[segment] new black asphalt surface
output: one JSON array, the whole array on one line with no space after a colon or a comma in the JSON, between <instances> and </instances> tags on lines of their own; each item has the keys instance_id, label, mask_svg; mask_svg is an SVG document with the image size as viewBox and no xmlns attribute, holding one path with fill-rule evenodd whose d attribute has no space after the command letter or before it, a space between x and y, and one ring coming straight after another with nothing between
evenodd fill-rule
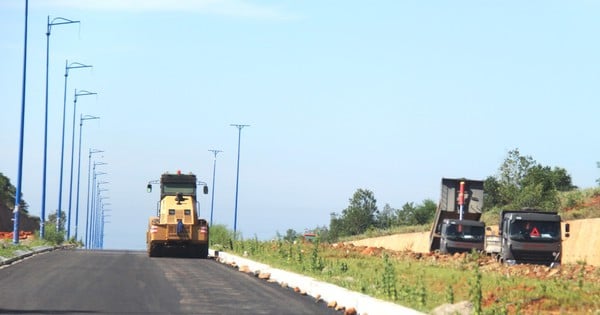
<instances>
[{"instance_id":1,"label":"new black asphalt surface","mask_svg":"<svg viewBox=\"0 0 600 315\"><path fill-rule=\"evenodd\" d=\"M209 259L148 258L146 252L124 251L59 250L34 256L0 269L0 314L340 314L309 297L300 295L287 288L257 278Z\"/></svg>"}]
</instances>

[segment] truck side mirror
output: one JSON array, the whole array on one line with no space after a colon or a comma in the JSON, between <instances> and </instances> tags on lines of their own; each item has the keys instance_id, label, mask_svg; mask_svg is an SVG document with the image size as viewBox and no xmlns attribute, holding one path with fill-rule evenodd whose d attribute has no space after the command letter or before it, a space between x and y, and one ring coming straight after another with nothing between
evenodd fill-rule
<instances>
[{"instance_id":1,"label":"truck side mirror","mask_svg":"<svg viewBox=\"0 0 600 315\"><path fill-rule=\"evenodd\" d=\"M207 186L203 186L203 192L204 194L208 194L208 187Z\"/></svg>"},{"instance_id":2,"label":"truck side mirror","mask_svg":"<svg viewBox=\"0 0 600 315\"><path fill-rule=\"evenodd\" d=\"M152 186L153 185L149 184L147 186L147 191L148 193L152 192Z\"/></svg>"},{"instance_id":3,"label":"truck side mirror","mask_svg":"<svg viewBox=\"0 0 600 315\"><path fill-rule=\"evenodd\" d=\"M565 225L565 237L569 237L570 235L570 225L571 224L567 223Z\"/></svg>"}]
</instances>

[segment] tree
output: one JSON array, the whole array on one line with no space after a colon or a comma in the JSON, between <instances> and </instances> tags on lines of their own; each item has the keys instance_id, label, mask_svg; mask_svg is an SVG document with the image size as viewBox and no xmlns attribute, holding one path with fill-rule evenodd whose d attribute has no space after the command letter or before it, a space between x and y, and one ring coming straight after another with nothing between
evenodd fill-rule
<instances>
[{"instance_id":1,"label":"tree","mask_svg":"<svg viewBox=\"0 0 600 315\"><path fill-rule=\"evenodd\" d=\"M423 203L416 208L414 214L414 221L419 225L421 225L432 222L437 207L434 201L430 199L425 199Z\"/></svg>"},{"instance_id":2,"label":"tree","mask_svg":"<svg viewBox=\"0 0 600 315\"><path fill-rule=\"evenodd\" d=\"M56 212L49 215L44 228L44 239L55 244L60 244L64 242L66 234L65 233L65 229L66 215L64 211L60 214L60 225L57 230L57 214Z\"/></svg>"},{"instance_id":3,"label":"tree","mask_svg":"<svg viewBox=\"0 0 600 315\"><path fill-rule=\"evenodd\" d=\"M488 177L484 182L486 209L494 207L519 209L524 207L537 208L554 209L559 206L558 191L568 191L577 187L573 185L570 176L565 169L557 167L553 168L539 164L529 156L521 156L518 149L514 149L509 152L507 157L499 169L499 173L497 177Z\"/></svg>"},{"instance_id":4,"label":"tree","mask_svg":"<svg viewBox=\"0 0 600 315\"><path fill-rule=\"evenodd\" d=\"M523 179L531 167L535 165L536 161L532 157L528 156L521 156L518 148L508 151L508 156L500 167L500 176L499 180L503 185L508 186L513 186L520 189L522 179Z\"/></svg>"},{"instance_id":5,"label":"tree","mask_svg":"<svg viewBox=\"0 0 600 315\"><path fill-rule=\"evenodd\" d=\"M600 179L599 177L596 181L600 186ZM600 168L600 162L597 162L597 168Z\"/></svg>"},{"instance_id":6,"label":"tree","mask_svg":"<svg viewBox=\"0 0 600 315\"><path fill-rule=\"evenodd\" d=\"M415 224L414 213L416 210L414 203L410 202L408 202L403 205L401 209L397 211L396 218L397 216L397 224L400 225L413 225Z\"/></svg>"},{"instance_id":7,"label":"tree","mask_svg":"<svg viewBox=\"0 0 600 315\"><path fill-rule=\"evenodd\" d=\"M336 241L340 236L346 235L344 230L343 223L340 217L334 212L330 214L329 240L332 242Z\"/></svg>"},{"instance_id":8,"label":"tree","mask_svg":"<svg viewBox=\"0 0 600 315\"><path fill-rule=\"evenodd\" d=\"M11 183L9 178L5 176L0 172L0 200L7 208L11 209L14 207L15 203L16 188ZM21 192L20 206L20 210L25 213L28 213L28 205L22 198L23 194Z\"/></svg>"},{"instance_id":9,"label":"tree","mask_svg":"<svg viewBox=\"0 0 600 315\"><path fill-rule=\"evenodd\" d=\"M518 198L518 194L522 187L522 181L525 176L531 167L537 163L529 156L521 156L518 149L515 149L508 152L508 155L500 167L499 170L498 180L499 184L499 196L502 203L509 204Z\"/></svg>"},{"instance_id":10,"label":"tree","mask_svg":"<svg viewBox=\"0 0 600 315\"><path fill-rule=\"evenodd\" d=\"M358 189L350 200L350 206L344 210L343 209L344 226L348 235L357 235L366 231L374 222L374 215L377 211L376 200L372 192L368 190Z\"/></svg>"},{"instance_id":11,"label":"tree","mask_svg":"<svg viewBox=\"0 0 600 315\"><path fill-rule=\"evenodd\" d=\"M332 238L336 239L341 236L357 235L363 233L370 227L374 225L375 221L374 215L378 212L376 201L372 192L365 189L358 189L349 201L350 203L348 207L342 211L341 215L334 213L331 214L330 229L330 233Z\"/></svg>"},{"instance_id":12,"label":"tree","mask_svg":"<svg viewBox=\"0 0 600 315\"><path fill-rule=\"evenodd\" d=\"M499 181L493 176L488 176L484 181L484 209L488 209L499 206L505 204L502 197L501 192L501 185Z\"/></svg>"},{"instance_id":13,"label":"tree","mask_svg":"<svg viewBox=\"0 0 600 315\"><path fill-rule=\"evenodd\" d=\"M386 204L383 209L384 210L379 211L375 217L375 226L380 229L387 229L393 226L397 221L397 220L396 216L397 210L393 208L388 204Z\"/></svg>"},{"instance_id":14,"label":"tree","mask_svg":"<svg viewBox=\"0 0 600 315\"><path fill-rule=\"evenodd\" d=\"M293 242L297 239L299 234L295 230L290 228L286 231L286 235L283 238L284 240L289 242Z\"/></svg>"},{"instance_id":15,"label":"tree","mask_svg":"<svg viewBox=\"0 0 600 315\"><path fill-rule=\"evenodd\" d=\"M577 186L573 185L571 176L570 176L564 168L554 167L552 170L551 175L555 184L557 190L560 191L570 191L578 188Z\"/></svg>"},{"instance_id":16,"label":"tree","mask_svg":"<svg viewBox=\"0 0 600 315\"><path fill-rule=\"evenodd\" d=\"M437 205L433 200L429 199L425 199L421 204L415 205L412 202L406 203L403 205L402 209L397 211L397 224L400 225L410 226L411 225L420 225L428 223L432 221L436 211Z\"/></svg>"}]
</instances>

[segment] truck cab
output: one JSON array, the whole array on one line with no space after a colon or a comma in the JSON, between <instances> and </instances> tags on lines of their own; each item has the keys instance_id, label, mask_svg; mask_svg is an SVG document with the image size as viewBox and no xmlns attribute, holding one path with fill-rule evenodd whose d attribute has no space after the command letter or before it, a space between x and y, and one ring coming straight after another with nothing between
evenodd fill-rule
<instances>
[{"instance_id":1,"label":"truck cab","mask_svg":"<svg viewBox=\"0 0 600 315\"><path fill-rule=\"evenodd\" d=\"M484 251L485 227L484 222L468 220L444 219L442 225L440 245L440 253L446 253L469 252L473 250L480 251Z\"/></svg>"},{"instance_id":2,"label":"truck cab","mask_svg":"<svg viewBox=\"0 0 600 315\"><path fill-rule=\"evenodd\" d=\"M498 256L499 260L508 264L528 263L550 265L560 264L562 256L562 244L561 217L555 212L545 212L537 210L526 210L522 211L502 211L499 228L499 232L501 245L500 252ZM568 229L568 223L565 228Z\"/></svg>"}]
</instances>

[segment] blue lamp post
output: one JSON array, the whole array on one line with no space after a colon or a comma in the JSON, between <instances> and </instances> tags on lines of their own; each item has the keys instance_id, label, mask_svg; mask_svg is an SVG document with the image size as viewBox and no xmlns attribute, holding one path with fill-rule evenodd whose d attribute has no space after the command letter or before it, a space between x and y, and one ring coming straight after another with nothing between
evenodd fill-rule
<instances>
[{"instance_id":1,"label":"blue lamp post","mask_svg":"<svg viewBox=\"0 0 600 315\"><path fill-rule=\"evenodd\" d=\"M67 239L70 239L71 218L73 182L74 160L74 151L75 129L75 123L77 104L77 100L79 96L97 95L97 93L84 90L80 90L79 93L75 88L74 97L73 115L72 138L71 159L70 176L69 199L68 213L67 224Z\"/></svg>"},{"instance_id":2,"label":"blue lamp post","mask_svg":"<svg viewBox=\"0 0 600 315\"><path fill-rule=\"evenodd\" d=\"M110 215L106 213L112 211L106 207L112 204L110 203L102 203L101 206L101 224L100 233L99 248L102 249L104 248L104 242L105 232L104 234L105 228L105 224L110 222L106 220L106 218L111 216Z\"/></svg>"},{"instance_id":3,"label":"blue lamp post","mask_svg":"<svg viewBox=\"0 0 600 315\"><path fill-rule=\"evenodd\" d=\"M102 232L103 226L103 204L103 200L110 198L107 196L102 196L101 193L109 189L98 188L98 195L96 204L95 209L94 229L92 233L93 238L92 243L94 248L102 248L102 243L101 245L103 230ZM103 181L98 184L104 183Z\"/></svg>"},{"instance_id":4,"label":"blue lamp post","mask_svg":"<svg viewBox=\"0 0 600 315\"><path fill-rule=\"evenodd\" d=\"M63 106L62 129L62 133L61 154L60 165L59 188L58 202L57 215L57 231L60 226L60 216L62 209L62 198L63 176L64 157L65 137L66 113L67 88L67 84L69 72L70 69L89 68L93 67L90 65L86 65L78 62L74 62L69 64L68 61L65 61L65 70L64 91Z\"/></svg>"},{"instance_id":5,"label":"blue lamp post","mask_svg":"<svg viewBox=\"0 0 600 315\"><path fill-rule=\"evenodd\" d=\"M82 131L83 121L90 120L99 119L100 117L93 116L89 115L80 115L80 132L79 137L78 160L77 183L76 200L75 223L75 234L74 232L75 239L77 239L78 233L79 206L80 178L81 151Z\"/></svg>"},{"instance_id":6,"label":"blue lamp post","mask_svg":"<svg viewBox=\"0 0 600 315\"><path fill-rule=\"evenodd\" d=\"M241 135L241 131L244 127L248 127L250 125L234 124L229 125L238 128L238 146L237 163L236 184L235 200L234 221L234 239L238 238L237 237L237 226L238 198L239 176L239 171L240 151Z\"/></svg>"},{"instance_id":7,"label":"blue lamp post","mask_svg":"<svg viewBox=\"0 0 600 315\"><path fill-rule=\"evenodd\" d=\"M215 182L216 164L217 158L217 154L223 151L213 149L208 151L213 152L214 156L213 169L212 188L211 205L210 225L211 227L213 223L213 216L214 202Z\"/></svg>"},{"instance_id":8,"label":"blue lamp post","mask_svg":"<svg viewBox=\"0 0 600 315\"><path fill-rule=\"evenodd\" d=\"M86 247L91 249L92 241L92 233L94 221L96 197L98 187L97 180L98 176L108 174L104 172L96 172L96 166L108 164L103 162L94 162L92 180L92 195L90 203L90 208L88 217L86 219Z\"/></svg>"},{"instance_id":9,"label":"blue lamp post","mask_svg":"<svg viewBox=\"0 0 600 315\"><path fill-rule=\"evenodd\" d=\"M45 218L46 196L47 153L48 124L48 97L49 55L49 42L52 26L79 23L79 21L74 21L60 17L55 18L50 22L50 15L47 18L47 30L46 34L47 38L46 53L46 66L45 89L45 113L44 136L43 165L42 193L41 208L40 233L40 237L44 239L44 224Z\"/></svg>"},{"instance_id":10,"label":"blue lamp post","mask_svg":"<svg viewBox=\"0 0 600 315\"><path fill-rule=\"evenodd\" d=\"M13 224L13 243L18 245L19 239L19 217L21 194L22 179L23 157L24 138L25 106L26 87L27 43L28 17L28 1L26 0L25 3L25 16L24 39L23 73L21 105L20 128L20 142L19 147L18 170L17 183L15 197L15 202Z\"/></svg>"},{"instance_id":11,"label":"blue lamp post","mask_svg":"<svg viewBox=\"0 0 600 315\"><path fill-rule=\"evenodd\" d=\"M89 227L90 209L90 187L91 175L90 177L91 169L91 160L92 154L100 153L104 152L103 150L93 149L90 148L89 151L88 160L87 191L86 212L86 216L85 245L87 249L88 247L88 231ZM95 170L95 166L98 164L94 163L94 172Z\"/></svg>"}]
</instances>

